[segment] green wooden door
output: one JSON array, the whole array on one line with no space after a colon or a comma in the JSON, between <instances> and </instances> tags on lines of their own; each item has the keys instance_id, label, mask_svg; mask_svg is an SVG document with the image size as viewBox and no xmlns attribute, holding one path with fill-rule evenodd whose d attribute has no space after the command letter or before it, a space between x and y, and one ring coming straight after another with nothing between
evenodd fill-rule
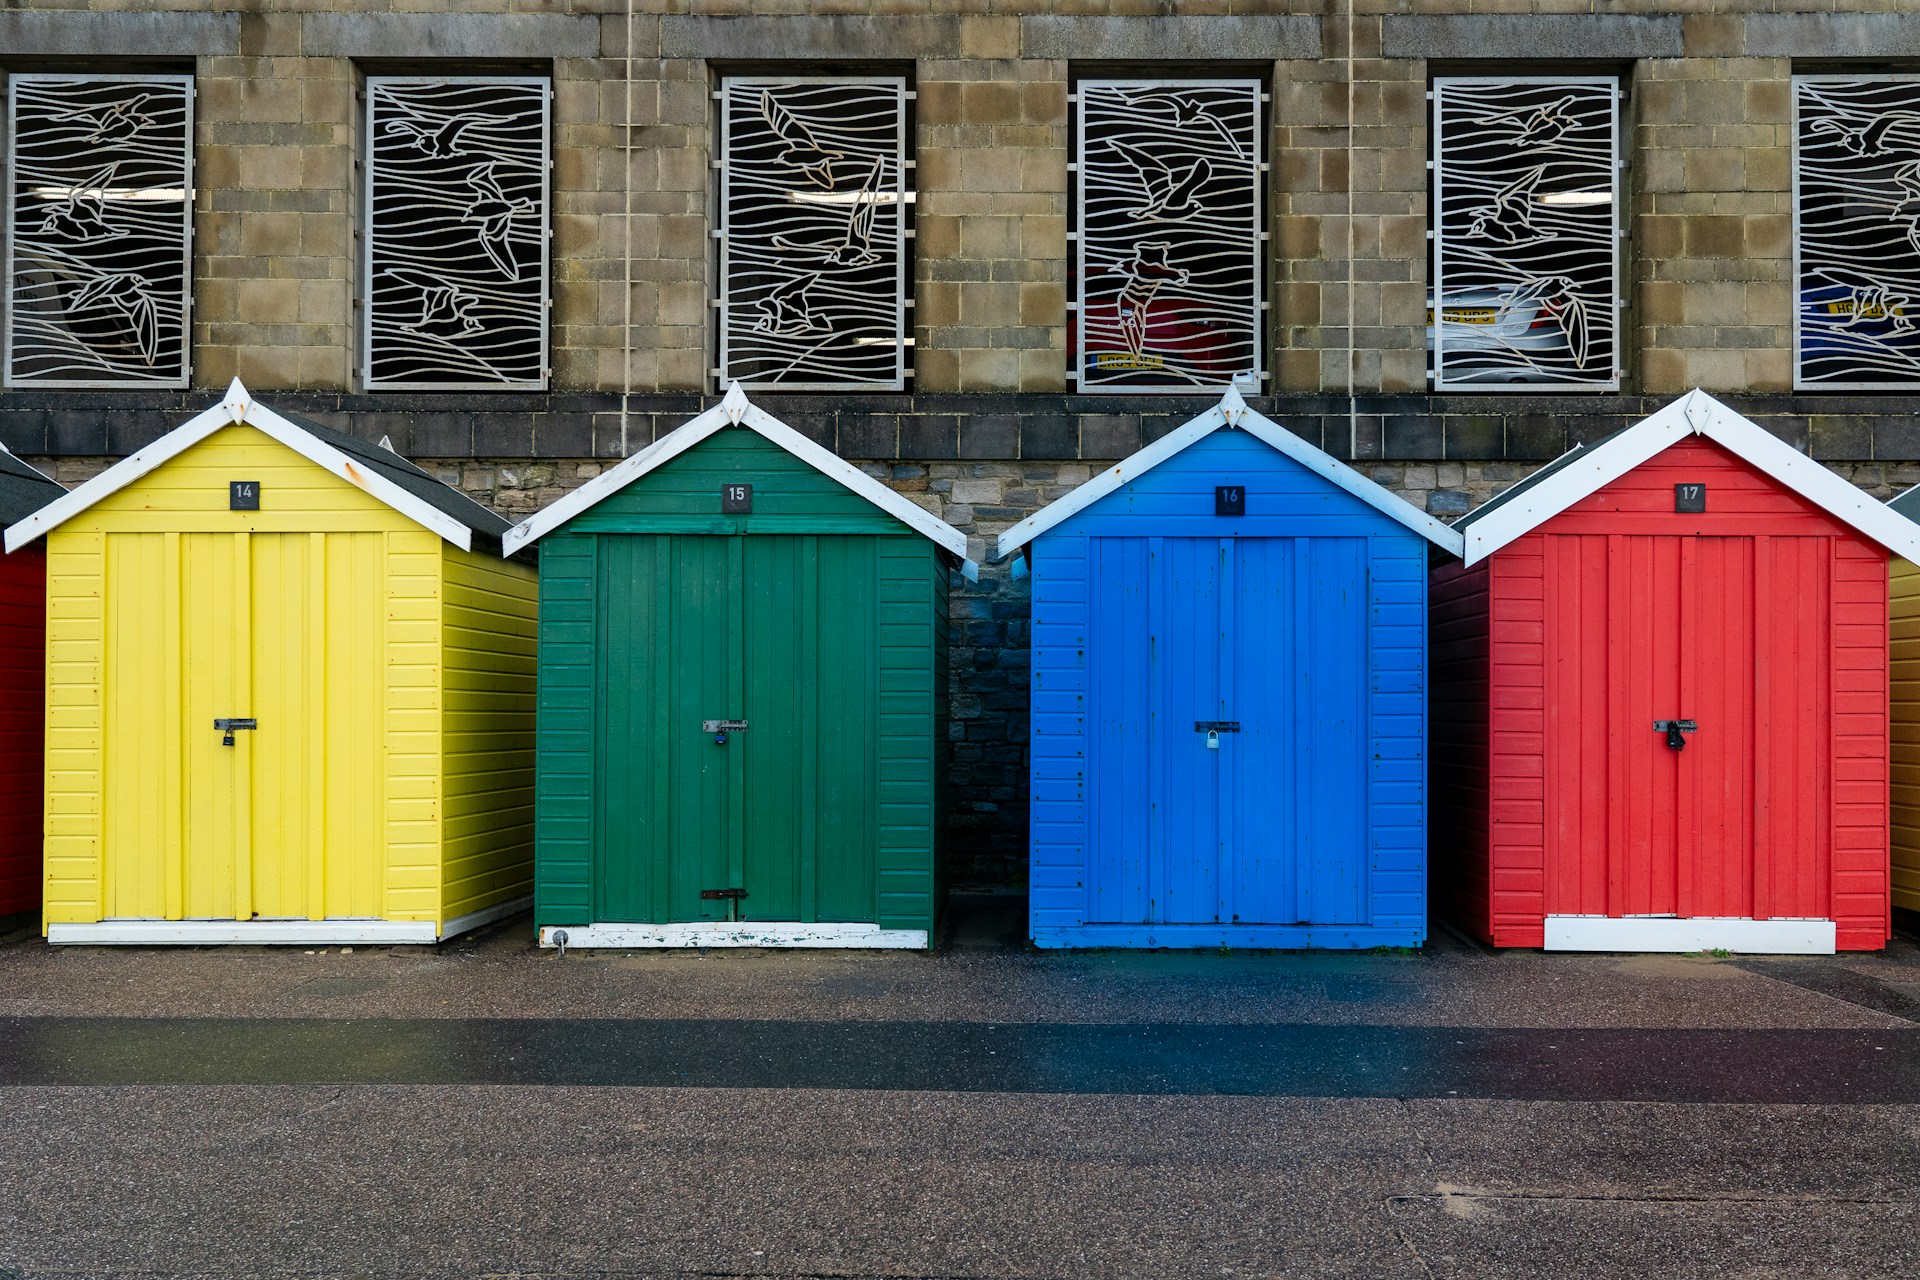
<instances>
[{"instance_id":1,"label":"green wooden door","mask_svg":"<svg viewBox=\"0 0 1920 1280\"><path fill-rule=\"evenodd\" d=\"M601 921L660 923L711 920L843 922L875 921L880 670L879 540L868 536L659 536L601 537L597 612L600 661L595 916ZM702 722L745 719L748 727L719 744ZM738 900L702 898L703 890L744 890Z\"/></svg>"}]
</instances>

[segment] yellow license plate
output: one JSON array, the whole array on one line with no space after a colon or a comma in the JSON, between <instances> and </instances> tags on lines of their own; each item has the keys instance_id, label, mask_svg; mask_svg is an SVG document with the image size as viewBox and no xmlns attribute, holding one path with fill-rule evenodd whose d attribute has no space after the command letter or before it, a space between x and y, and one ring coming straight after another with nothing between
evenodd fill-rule
<instances>
[{"instance_id":1,"label":"yellow license plate","mask_svg":"<svg viewBox=\"0 0 1920 1280\"><path fill-rule=\"evenodd\" d=\"M1446 323L1463 324L1493 324L1497 322L1499 312L1493 308L1447 308L1442 312Z\"/></svg>"},{"instance_id":2,"label":"yellow license plate","mask_svg":"<svg viewBox=\"0 0 1920 1280\"><path fill-rule=\"evenodd\" d=\"M1090 362L1093 368L1108 370L1157 370L1163 368L1163 359L1157 355L1147 354L1136 356L1130 354L1108 353L1096 353L1091 355Z\"/></svg>"}]
</instances>

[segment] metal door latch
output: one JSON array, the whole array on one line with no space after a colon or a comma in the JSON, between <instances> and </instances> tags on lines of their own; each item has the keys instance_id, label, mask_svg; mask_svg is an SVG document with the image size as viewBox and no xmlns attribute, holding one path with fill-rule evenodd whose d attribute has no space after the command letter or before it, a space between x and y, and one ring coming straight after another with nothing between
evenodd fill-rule
<instances>
[{"instance_id":1,"label":"metal door latch","mask_svg":"<svg viewBox=\"0 0 1920 1280\"><path fill-rule=\"evenodd\" d=\"M725 745L728 739L728 734L735 732L745 732L748 728L748 721L741 719L714 719L703 721L703 732L715 735L714 740L717 745Z\"/></svg>"},{"instance_id":2,"label":"metal door latch","mask_svg":"<svg viewBox=\"0 0 1920 1280\"><path fill-rule=\"evenodd\" d=\"M744 888L730 887L717 889L705 889L701 891L700 896L702 900L737 900L745 898L748 894Z\"/></svg>"},{"instance_id":3,"label":"metal door latch","mask_svg":"<svg viewBox=\"0 0 1920 1280\"><path fill-rule=\"evenodd\" d=\"M1195 721L1195 731L1206 733L1205 747L1210 750L1220 750L1220 733L1236 733L1240 731L1239 721Z\"/></svg>"},{"instance_id":4,"label":"metal door latch","mask_svg":"<svg viewBox=\"0 0 1920 1280\"><path fill-rule=\"evenodd\" d=\"M1666 746L1675 751L1683 750L1686 744L1683 734L1697 732L1698 726L1694 720L1661 720L1653 722L1654 731L1666 733Z\"/></svg>"},{"instance_id":5,"label":"metal door latch","mask_svg":"<svg viewBox=\"0 0 1920 1280\"><path fill-rule=\"evenodd\" d=\"M224 733L221 745L230 747L236 745L234 734L236 730L257 730L257 718L215 718L213 728Z\"/></svg>"}]
</instances>

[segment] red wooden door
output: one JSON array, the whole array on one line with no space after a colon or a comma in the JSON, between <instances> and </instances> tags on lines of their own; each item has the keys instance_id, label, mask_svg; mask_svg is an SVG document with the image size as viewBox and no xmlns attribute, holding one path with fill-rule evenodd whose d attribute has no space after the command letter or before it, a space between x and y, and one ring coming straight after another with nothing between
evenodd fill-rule
<instances>
[{"instance_id":1,"label":"red wooden door","mask_svg":"<svg viewBox=\"0 0 1920 1280\"><path fill-rule=\"evenodd\" d=\"M1828 915L1830 747L1829 538L1585 534L1548 537L1543 628L1548 641L1544 762L1546 910L1550 914L1779 917ZM1698 723L1677 752L1653 723L1677 718Z\"/></svg>"}]
</instances>

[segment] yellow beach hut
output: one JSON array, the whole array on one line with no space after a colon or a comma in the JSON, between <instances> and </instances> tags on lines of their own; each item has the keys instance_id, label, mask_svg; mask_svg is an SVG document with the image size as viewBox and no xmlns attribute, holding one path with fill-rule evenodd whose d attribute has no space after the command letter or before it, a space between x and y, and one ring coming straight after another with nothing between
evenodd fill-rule
<instances>
[{"instance_id":1,"label":"yellow beach hut","mask_svg":"<svg viewBox=\"0 0 1920 1280\"><path fill-rule=\"evenodd\" d=\"M500 558L508 523L385 448L267 409L236 380L222 402L6 530L8 552L44 538L48 561L47 776L43 919L49 942L90 944L429 943L515 912L530 902L537 588L532 567Z\"/></svg>"}]
</instances>

